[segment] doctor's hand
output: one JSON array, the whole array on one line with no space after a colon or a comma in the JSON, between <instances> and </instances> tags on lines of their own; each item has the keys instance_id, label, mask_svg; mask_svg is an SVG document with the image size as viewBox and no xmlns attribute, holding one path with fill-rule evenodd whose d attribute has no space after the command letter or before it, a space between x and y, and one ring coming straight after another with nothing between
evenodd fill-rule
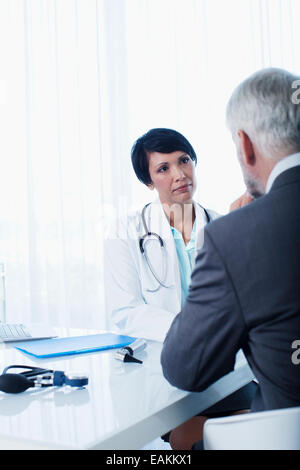
<instances>
[{"instance_id":1,"label":"doctor's hand","mask_svg":"<svg viewBox=\"0 0 300 470\"><path fill-rule=\"evenodd\" d=\"M231 212L244 206L252 202L255 199L246 191L244 194L237 199L230 205L229 212Z\"/></svg>"}]
</instances>

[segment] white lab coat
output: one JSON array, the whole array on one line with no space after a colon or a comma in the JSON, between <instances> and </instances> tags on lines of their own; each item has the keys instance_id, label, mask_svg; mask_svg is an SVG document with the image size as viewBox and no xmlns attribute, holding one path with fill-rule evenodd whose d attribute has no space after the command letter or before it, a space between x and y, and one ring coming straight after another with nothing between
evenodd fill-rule
<instances>
[{"instance_id":1,"label":"white lab coat","mask_svg":"<svg viewBox=\"0 0 300 470\"><path fill-rule=\"evenodd\" d=\"M166 217L161 204L159 200L150 204L145 211L145 218L149 231L154 232L161 236L165 244L167 268L165 283L169 288L161 287L155 292L149 292L148 289L155 289L158 285L140 251L139 240L145 233L141 217L141 210L115 222L106 236L104 243L104 275L106 306L109 328L118 333L160 341L164 340L166 334L175 316L181 309L181 287L180 274L175 244L169 223ZM163 272L163 259L158 242L150 240L147 244L147 253L157 274L162 278ZM203 242L203 229L207 222L204 211L199 205L195 203L196 217L196 249L200 249ZM208 211L212 220L218 217L214 211Z\"/></svg>"}]
</instances>

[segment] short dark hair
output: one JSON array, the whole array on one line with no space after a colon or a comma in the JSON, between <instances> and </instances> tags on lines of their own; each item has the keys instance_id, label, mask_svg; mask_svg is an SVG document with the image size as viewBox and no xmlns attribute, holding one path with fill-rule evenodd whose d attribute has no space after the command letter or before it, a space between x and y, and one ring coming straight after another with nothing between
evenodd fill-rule
<instances>
[{"instance_id":1,"label":"short dark hair","mask_svg":"<svg viewBox=\"0 0 300 470\"><path fill-rule=\"evenodd\" d=\"M197 156L192 146L184 136L175 130L164 128L153 128L136 140L131 150L131 158L133 167L137 177L140 181L147 185L152 183L149 171L149 166L147 154L152 152L169 153L176 151L182 151L188 154L193 161L197 164Z\"/></svg>"}]
</instances>

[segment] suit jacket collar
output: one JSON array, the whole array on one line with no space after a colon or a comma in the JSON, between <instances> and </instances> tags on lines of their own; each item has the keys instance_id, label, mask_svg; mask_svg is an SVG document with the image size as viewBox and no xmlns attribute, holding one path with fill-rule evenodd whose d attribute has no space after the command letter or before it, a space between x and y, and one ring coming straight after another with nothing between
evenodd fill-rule
<instances>
[{"instance_id":1,"label":"suit jacket collar","mask_svg":"<svg viewBox=\"0 0 300 470\"><path fill-rule=\"evenodd\" d=\"M274 182L278 177L282 173L290 169L295 167L300 166L300 152L292 154L291 154L281 159L276 163L271 172L268 178L265 191L267 194L270 190Z\"/></svg>"},{"instance_id":2,"label":"suit jacket collar","mask_svg":"<svg viewBox=\"0 0 300 470\"><path fill-rule=\"evenodd\" d=\"M295 166L295 167L288 169L283 172L275 179L270 191L271 192L281 187L282 186L293 183L298 182L300 183L300 166Z\"/></svg>"}]
</instances>

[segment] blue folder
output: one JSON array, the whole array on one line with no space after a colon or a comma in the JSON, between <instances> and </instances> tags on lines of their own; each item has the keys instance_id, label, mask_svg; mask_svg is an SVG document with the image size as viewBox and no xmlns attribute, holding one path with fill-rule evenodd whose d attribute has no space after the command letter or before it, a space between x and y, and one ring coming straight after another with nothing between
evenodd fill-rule
<instances>
[{"instance_id":1,"label":"blue folder","mask_svg":"<svg viewBox=\"0 0 300 470\"><path fill-rule=\"evenodd\" d=\"M100 334L61 338L56 338L19 342L15 348L25 353L33 356L37 358L46 358L86 353L115 348L123 348L137 339L129 336L120 335L109 333L103 333L105 334Z\"/></svg>"}]
</instances>

